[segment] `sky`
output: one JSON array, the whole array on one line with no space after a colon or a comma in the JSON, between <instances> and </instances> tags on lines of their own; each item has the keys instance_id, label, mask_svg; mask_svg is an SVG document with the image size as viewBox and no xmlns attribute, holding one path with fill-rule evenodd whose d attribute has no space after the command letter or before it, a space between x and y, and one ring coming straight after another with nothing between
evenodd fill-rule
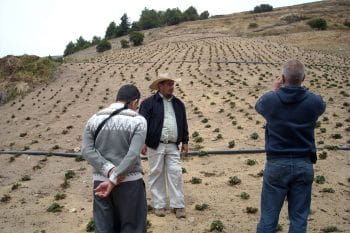
<instances>
[{"instance_id":1,"label":"sky","mask_svg":"<svg viewBox=\"0 0 350 233\"><path fill-rule=\"evenodd\" d=\"M212 15L220 15L238 12L253 10L255 6L262 4L271 4L274 8L278 7L298 4L315 1L313 0L245 0L241 1L233 0L230 1L224 0L122 0L19 0L0 0L0 57L8 55L21 55L25 54L42 56L55 55L62 55L67 44L71 41L75 42L81 36L87 40L91 40L94 35L104 38L107 26L113 21L118 25L121 17L126 12L130 22L138 21L143 8L154 9L158 11L170 8L179 8L182 12L192 5L197 9L198 14L206 10Z\"/></svg>"}]
</instances>

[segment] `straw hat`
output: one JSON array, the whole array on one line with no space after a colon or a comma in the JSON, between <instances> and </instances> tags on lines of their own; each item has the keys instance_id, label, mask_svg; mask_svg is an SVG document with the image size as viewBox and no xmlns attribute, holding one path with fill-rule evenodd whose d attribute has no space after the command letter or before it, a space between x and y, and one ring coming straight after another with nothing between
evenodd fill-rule
<instances>
[{"instance_id":1,"label":"straw hat","mask_svg":"<svg viewBox=\"0 0 350 233\"><path fill-rule=\"evenodd\" d=\"M148 87L153 90L158 90L158 84L165 81L173 81L175 82L176 80L172 78L170 78L169 79L168 74L161 74L160 73L159 78L152 82L152 84Z\"/></svg>"}]
</instances>

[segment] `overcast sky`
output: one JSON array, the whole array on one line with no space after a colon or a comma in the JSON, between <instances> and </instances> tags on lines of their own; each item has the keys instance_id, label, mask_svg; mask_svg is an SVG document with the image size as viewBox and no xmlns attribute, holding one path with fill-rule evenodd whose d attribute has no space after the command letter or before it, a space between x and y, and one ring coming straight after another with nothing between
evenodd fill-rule
<instances>
[{"instance_id":1,"label":"overcast sky","mask_svg":"<svg viewBox=\"0 0 350 233\"><path fill-rule=\"evenodd\" d=\"M139 20L141 12L144 8L159 10L164 10L177 7L182 11L186 10L189 6L194 6L199 14L207 9L211 15L226 14L237 12L252 10L256 5L266 3L276 7L299 4L313 1L307 0L244 0L242 1L234 0L229 1L219 0L121 0L13 0L0 0L0 57L8 55L21 55L26 54L43 56L54 55L61 55L69 41L75 42L78 37L82 36L87 40L91 40L94 35L104 37L105 31L111 21L115 21L118 26L121 16L126 12L131 22Z\"/></svg>"}]
</instances>

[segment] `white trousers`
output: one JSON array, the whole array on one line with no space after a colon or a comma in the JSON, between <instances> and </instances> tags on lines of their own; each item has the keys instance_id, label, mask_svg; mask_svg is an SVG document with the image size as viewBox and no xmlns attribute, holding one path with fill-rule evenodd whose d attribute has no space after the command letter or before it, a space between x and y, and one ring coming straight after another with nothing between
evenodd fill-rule
<instances>
[{"instance_id":1,"label":"white trousers","mask_svg":"<svg viewBox=\"0 0 350 233\"><path fill-rule=\"evenodd\" d=\"M175 144L166 144L160 143L157 149L148 148L149 174L148 180L152 197L153 203L154 208L166 208L166 182L168 187L170 203L170 208L184 208L185 206L183 190L182 179L182 169L180 156L180 152Z\"/></svg>"}]
</instances>

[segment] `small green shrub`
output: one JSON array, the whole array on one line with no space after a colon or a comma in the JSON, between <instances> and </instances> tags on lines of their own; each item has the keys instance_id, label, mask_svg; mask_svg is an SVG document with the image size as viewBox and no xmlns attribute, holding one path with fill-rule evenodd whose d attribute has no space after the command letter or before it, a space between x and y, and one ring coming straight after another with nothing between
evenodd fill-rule
<instances>
[{"instance_id":1,"label":"small green shrub","mask_svg":"<svg viewBox=\"0 0 350 233\"><path fill-rule=\"evenodd\" d=\"M240 179L236 176L232 176L234 177L229 177L229 183L231 186L240 184L241 183L241 179Z\"/></svg>"},{"instance_id":2,"label":"small green shrub","mask_svg":"<svg viewBox=\"0 0 350 233\"><path fill-rule=\"evenodd\" d=\"M216 220L212 222L210 226L210 232L215 231L213 230L217 231L222 232L224 228L224 226L222 222L223 221L218 220Z\"/></svg>"},{"instance_id":3,"label":"small green shrub","mask_svg":"<svg viewBox=\"0 0 350 233\"><path fill-rule=\"evenodd\" d=\"M111 49L112 48L111 44L108 40L104 39L100 41L96 47L96 51L100 53Z\"/></svg>"},{"instance_id":4,"label":"small green shrub","mask_svg":"<svg viewBox=\"0 0 350 233\"><path fill-rule=\"evenodd\" d=\"M5 194L1 197L0 202L6 203L10 201L11 197L10 195L6 194Z\"/></svg>"},{"instance_id":5,"label":"small green shrub","mask_svg":"<svg viewBox=\"0 0 350 233\"><path fill-rule=\"evenodd\" d=\"M327 22L324 18L320 17L318 17L313 19L312 19L307 22L308 25L312 28L320 30L326 30L327 26Z\"/></svg>"},{"instance_id":6,"label":"small green shrub","mask_svg":"<svg viewBox=\"0 0 350 233\"><path fill-rule=\"evenodd\" d=\"M251 197L250 196L247 192L242 192L240 196L242 199L247 200Z\"/></svg>"},{"instance_id":7,"label":"small green shrub","mask_svg":"<svg viewBox=\"0 0 350 233\"><path fill-rule=\"evenodd\" d=\"M22 185L19 183L14 183L11 188L11 190L16 190Z\"/></svg>"},{"instance_id":8,"label":"small green shrub","mask_svg":"<svg viewBox=\"0 0 350 233\"><path fill-rule=\"evenodd\" d=\"M249 28L257 28L258 26L258 24L256 23L249 23L248 29Z\"/></svg>"},{"instance_id":9,"label":"small green shrub","mask_svg":"<svg viewBox=\"0 0 350 233\"><path fill-rule=\"evenodd\" d=\"M65 179L68 179L66 180L71 179L75 176L75 172L72 170L67 170L65 174Z\"/></svg>"},{"instance_id":10,"label":"small green shrub","mask_svg":"<svg viewBox=\"0 0 350 233\"><path fill-rule=\"evenodd\" d=\"M202 183L202 179L197 177L192 177L191 182L193 184L201 184Z\"/></svg>"},{"instance_id":11,"label":"small green shrub","mask_svg":"<svg viewBox=\"0 0 350 233\"><path fill-rule=\"evenodd\" d=\"M54 198L56 200L61 200L66 198L66 194L64 193L57 193Z\"/></svg>"},{"instance_id":12,"label":"small green shrub","mask_svg":"<svg viewBox=\"0 0 350 233\"><path fill-rule=\"evenodd\" d=\"M205 140L201 137L199 136L195 138L194 137L194 142L199 143L203 142Z\"/></svg>"},{"instance_id":13,"label":"small green shrub","mask_svg":"<svg viewBox=\"0 0 350 233\"><path fill-rule=\"evenodd\" d=\"M318 184L324 184L325 182L326 181L324 176L319 176L319 175L315 177L315 182Z\"/></svg>"},{"instance_id":14,"label":"small green shrub","mask_svg":"<svg viewBox=\"0 0 350 233\"><path fill-rule=\"evenodd\" d=\"M333 232L340 232L340 230L335 226L329 226L321 229L323 233L324 232L326 233Z\"/></svg>"},{"instance_id":15,"label":"small green shrub","mask_svg":"<svg viewBox=\"0 0 350 233\"><path fill-rule=\"evenodd\" d=\"M255 132L251 134L250 137L251 139L255 140L259 138L259 135Z\"/></svg>"},{"instance_id":16,"label":"small green shrub","mask_svg":"<svg viewBox=\"0 0 350 233\"><path fill-rule=\"evenodd\" d=\"M327 153L328 152L324 151L323 152L319 154L319 158L323 160L327 158Z\"/></svg>"},{"instance_id":17,"label":"small green shrub","mask_svg":"<svg viewBox=\"0 0 350 233\"><path fill-rule=\"evenodd\" d=\"M192 137L195 138L199 136L199 133L196 131L192 133Z\"/></svg>"},{"instance_id":18,"label":"small green shrub","mask_svg":"<svg viewBox=\"0 0 350 233\"><path fill-rule=\"evenodd\" d=\"M256 160L248 159L246 162L247 165L252 166L258 163L257 162Z\"/></svg>"},{"instance_id":19,"label":"small green shrub","mask_svg":"<svg viewBox=\"0 0 350 233\"><path fill-rule=\"evenodd\" d=\"M21 181L27 181L31 180L31 177L28 175L24 175L23 177L22 175Z\"/></svg>"},{"instance_id":20,"label":"small green shrub","mask_svg":"<svg viewBox=\"0 0 350 233\"><path fill-rule=\"evenodd\" d=\"M276 227L276 232L283 231L283 229L282 225L278 224Z\"/></svg>"},{"instance_id":21,"label":"small green shrub","mask_svg":"<svg viewBox=\"0 0 350 233\"><path fill-rule=\"evenodd\" d=\"M201 211L205 210L209 208L209 205L205 203L201 204L196 204L195 207L196 210Z\"/></svg>"},{"instance_id":22,"label":"small green shrub","mask_svg":"<svg viewBox=\"0 0 350 233\"><path fill-rule=\"evenodd\" d=\"M134 32L130 32L129 36L129 40L133 43L134 46L138 46L142 44L144 39L144 34L142 32L136 31L132 31Z\"/></svg>"},{"instance_id":23,"label":"small green shrub","mask_svg":"<svg viewBox=\"0 0 350 233\"><path fill-rule=\"evenodd\" d=\"M91 218L89 222L86 226L86 232L94 232L95 228L94 224L94 220L92 219Z\"/></svg>"},{"instance_id":24,"label":"small green shrub","mask_svg":"<svg viewBox=\"0 0 350 233\"><path fill-rule=\"evenodd\" d=\"M119 42L121 43L121 47L124 48L129 48L130 46L129 45L129 41L128 41L124 39L123 39Z\"/></svg>"},{"instance_id":25,"label":"small green shrub","mask_svg":"<svg viewBox=\"0 0 350 233\"><path fill-rule=\"evenodd\" d=\"M47 212L55 212L53 213L57 212L61 212L63 207L64 206L61 206L57 203L55 202L53 203L48 207Z\"/></svg>"},{"instance_id":26,"label":"small green shrub","mask_svg":"<svg viewBox=\"0 0 350 233\"><path fill-rule=\"evenodd\" d=\"M252 207L246 207L246 212L250 214L255 214L258 210L258 208Z\"/></svg>"},{"instance_id":27,"label":"small green shrub","mask_svg":"<svg viewBox=\"0 0 350 233\"><path fill-rule=\"evenodd\" d=\"M323 187L322 192L332 193L335 193L335 190L332 188L324 188Z\"/></svg>"},{"instance_id":28,"label":"small green shrub","mask_svg":"<svg viewBox=\"0 0 350 233\"><path fill-rule=\"evenodd\" d=\"M234 148L235 146L235 142L236 141L232 140L228 142L228 147L230 148Z\"/></svg>"}]
</instances>

